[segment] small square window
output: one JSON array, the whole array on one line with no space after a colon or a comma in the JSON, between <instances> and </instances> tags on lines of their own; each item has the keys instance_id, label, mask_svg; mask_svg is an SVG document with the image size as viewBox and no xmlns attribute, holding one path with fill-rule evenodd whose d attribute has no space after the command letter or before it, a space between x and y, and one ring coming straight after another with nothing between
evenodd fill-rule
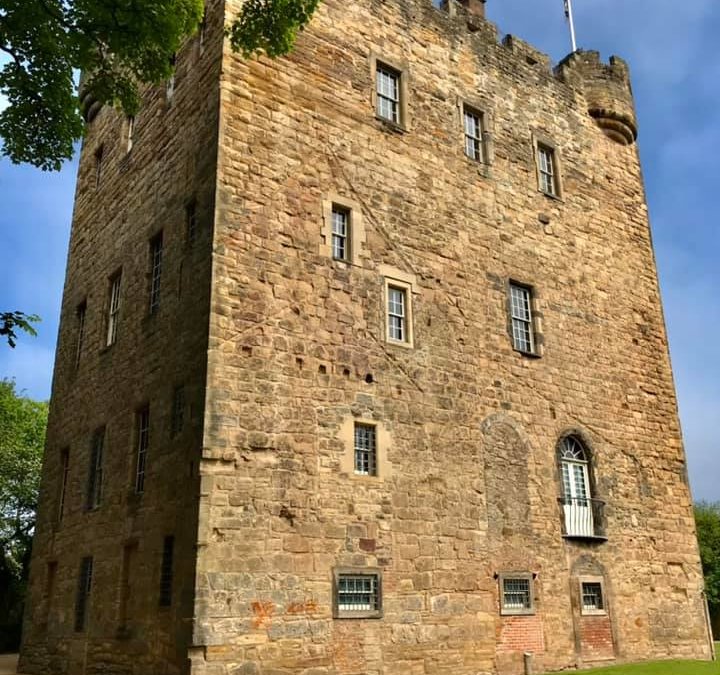
<instances>
[{"instance_id":1,"label":"small square window","mask_svg":"<svg viewBox=\"0 0 720 675\"><path fill-rule=\"evenodd\" d=\"M378 618L382 616L381 578L378 570L350 569L335 570L335 593L334 602L336 618Z\"/></svg>"},{"instance_id":2,"label":"small square window","mask_svg":"<svg viewBox=\"0 0 720 675\"><path fill-rule=\"evenodd\" d=\"M347 261L350 259L351 225L351 213L349 209L333 204L332 209L332 255L335 260Z\"/></svg>"},{"instance_id":3,"label":"small square window","mask_svg":"<svg viewBox=\"0 0 720 675\"><path fill-rule=\"evenodd\" d=\"M500 593L501 615L513 615L534 614L533 585L533 578L532 574L506 574L500 575Z\"/></svg>"},{"instance_id":4,"label":"small square window","mask_svg":"<svg viewBox=\"0 0 720 675\"><path fill-rule=\"evenodd\" d=\"M536 350L532 310L532 291L530 287L510 282L510 312L513 346L515 350L528 354L535 354Z\"/></svg>"},{"instance_id":5,"label":"small square window","mask_svg":"<svg viewBox=\"0 0 720 675\"><path fill-rule=\"evenodd\" d=\"M559 192L558 187L557 164L554 149L547 145L538 143L537 148L537 158L538 166L539 188L543 193L552 196L558 196Z\"/></svg>"},{"instance_id":6,"label":"small square window","mask_svg":"<svg viewBox=\"0 0 720 675\"><path fill-rule=\"evenodd\" d=\"M377 438L376 427L372 425L356 423L354 431L355 465L355 474L373 476L377 475Z\"/></svg>"},{"instance_id":7,"label":"small square window","mask_svg":"<svg viewBox=\"0 0 720 675\"><path fill-rule=\"evenodd\" d=\"M469 158L479 162L485 162L483 139L484 121L482 113L467 107L463 105L463 111L465 142L465 153Z\"/></svg>"},{"instance_id":8,"label":"small square window","mask_svg":"<svg viewBox=\"0 0 720 675\"><path fill-rule=\"evenodd\" d=\"M603 585L602 580L581 580L580 584L581 596L581 614L588 615L606 614L605 602Z\"/></svg>"},{"instance_id":9,"label":"small square window","mask_svg":"<svg viewBox=\"0 0 720 675\"><path fill-rule=\"evenodd\" d=\"M401 124L401 73L395 69L378 62L376 68L376 114L381 118L398 125Z\"/></svg>"}]
</instances>

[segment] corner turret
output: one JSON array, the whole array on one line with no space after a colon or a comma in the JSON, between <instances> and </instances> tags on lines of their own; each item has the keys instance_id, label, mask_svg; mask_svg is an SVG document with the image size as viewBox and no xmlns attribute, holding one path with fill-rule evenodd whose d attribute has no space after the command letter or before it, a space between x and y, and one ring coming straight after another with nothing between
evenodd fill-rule
<instances>
[{"instance_id":1,"label":"corner turret","mask_svg":"<svg viewBox=\"0 0 720 675\"><path fill-rule=\"evenodd\" d=\"M610 57L609 64L602 63L598 52L581 50L567 56L557 67L558 74L563 80L579 85L584 91L588 106L588 113L607 136L616 142L625 145L632 145L637 138L637 123L628 67L624 60L615 56Z\"/></svg>"}]
</instances>

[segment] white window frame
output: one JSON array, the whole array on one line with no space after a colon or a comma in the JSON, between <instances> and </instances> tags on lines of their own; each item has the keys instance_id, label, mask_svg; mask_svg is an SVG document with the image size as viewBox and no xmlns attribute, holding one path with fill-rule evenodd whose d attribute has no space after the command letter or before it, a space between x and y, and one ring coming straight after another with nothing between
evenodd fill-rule
<instances>
[{"instance_id":1,"label":"white window frame","mask_svg":"<svg viewBox=\"0 0 720 675\"><path fill-rule=\"evenodd\" d=\"M122 271L120 270L110 277L110 288L108 308L108 315L106 341L106 346L108 347L114 344L117 340L117 334L121 301L121 293Z\"/></svg>"},{"instance_id":2,"label":"white window frame","mask_svg":"<svg viewBox=\"0 0 720 675\"><path fill-rule=\"evenodd\" d=\"M510 280L508 291L509 296L508 300L509 304L510 325L513 349L523 354L530 355L537 355L537 341L533 308L534 302L534 292L531 286Z\"/></svg>"},{"instance_id":3,"label":"white window frame","mask_svg":"<svg viewBox=\"0 0 720 675\"><path fill-rule=\"evenodd\" d=\"M375 118L397 131L407 131L409 127L408 90L408 66L406 62L388 58L384 55L371 51L370 60L372 83L372 95L371 100ZM388 92L380 86L382 74L392 78L395 84L394 91ZM390 102L390 114L383 110L382 101Z\"/></svg>"},{"instance_id":4,"label":"white window frame","mask_svg":"<svg viewBox=\"0 0 720 675\"><path fill-rule=\"evenodd\" d=\"M499 589L499 596L500 614L504 616L529 615L535 614L534 583L534 575L531 573L523 573L507 572L498 575ZM519 607L505 605L506 583L512 583L517 581L521 581L527 583L528 589L529 606Z\"/></svg>"},{"instance_id":5,"label":"white window frame","mask_svg":"<svg viewBox=\"0 0 720 675\"><path fill-rule=\"evenodd\" d=\"M331 243L332 255L333 259L348 262L352 260L352 253L351 249L352 237L352 210L337 203L333 203L331 213L332 226Z\"/></svg>"},{"instance_id":6,"label":"white window frame","mask_svg":"<svg viewBox=\"0 0 720 675\"><path fill-rule=\"evenodd\" d=\"M354 474L363 476L377 476L378 470L378 431L376 425L356 421L354 425L354 465L355 467ZM367 431L367 439L360 438L360 434L364 431Z\"/></svg>"},{"instance_id":7,"label":"white window frame","mask_svg":"<svg viewBox=\"0 0 720 675\"><path fill-rule=\"evenodd\" d=\"M361 259L366 256L365 246L366 236L362 212L362 204L335 193L325 195L322 204L322 225L319 250L320 255L328 257L338 264L361 265ZM334 238L334 215L335 211L345 211L347 215L347 233L345 258L339 258L335 255Z\"/></svg>"},{"instance_id":8,"label":"white window frame","mask_svg":"<svg viewBox=\"0 0 720 675\"><path fill-rule=\"evenodd\" d=\"M416 284L416 276L385 265L380 265L379 269L384 278L383 308L385 329L385 339L388 344L409 348L414 348L414 324L413 291ZM402 340L393 336L391 329L391 316L400 316L391 311L391 298L393 290L404 293L404 303L403 332Z\"/></svg>"},{"instance_id":9,"label":"white window frame","mask_svg":"<svg viewBox=\"0 0 720 675\"><path fill-rule=\"evenodd\" d=\"M377 102L376 113L379 118L397 125L401 124L401 81L402 73L382 62L378 62L376 69L376 97Z\"/></svg>"},{"instance_id":10,"label":"white window frame","mask_svg":"<svg viewBox=\"0 0 720 675\"><path fill-rule=\"evenodd\" d=\"M344 567L333 569L333 613L335 619L377 619L382 617L383 613L382 582L382 575L380 570L376 568L354 568ZM348 598L352 593L344 593L343 588L346 582L351 582L356 580L360 582L369 582L371 586L369 592L371 600L369 603L355 603L354 607L348 603L344 603L340 600L344 594ZM358 595L365 595L366 591L362 590Z\"/></svg>"},{"instance_id":11,"label":"white window frame","mask_svg":"<svg viewBox=\"0 0 720 675\"><path fill-rule=\"evenodd\" d=\"M485 144L485 113L464 103L462 105L462 117L465 145L464 150L466 157L476 162L483 163L487 163ZM468 118L472 118L476 123L476 127L473 134L468 128Z\"/></svg>"},{"instance_id":12,"label":"white window frame","mask_svg":"<svg viewBox=\"0 0 720 675\"><path fill-rule=\"evenodd\" d=\"M399 342L406 343L408 340L408 304L409 306L407 287L390 282L387 287L387 308L388 340L392 342Z\"/></svg>"}]
</instances>

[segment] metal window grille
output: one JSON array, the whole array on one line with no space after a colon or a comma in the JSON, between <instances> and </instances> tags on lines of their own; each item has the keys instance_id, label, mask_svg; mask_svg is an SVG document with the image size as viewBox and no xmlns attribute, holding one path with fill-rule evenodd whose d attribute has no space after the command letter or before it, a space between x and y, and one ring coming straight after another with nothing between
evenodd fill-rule
<instances>
[{"instance_id":1,"label":"metal window grille","mask_svg":"<svg viewBox=\"0 0 720 675\"><path fill-rule=\"evenodd\" d=\"M481 115L472 111L465 109L464 114L465 148L466 155L472 159L478 161L483 161L482 119Z\"/></svg>"},{"instance_id":2,"label":"metal window grille","mask_svg":"<svg viewBox=\"0 0 720 675\"><path fill-rule=\"evenodd\" d=\"M86 311L86 302L82 302L77 309L77 334L75 356L75 367L79 365L81 358L84 338Z\"/></svg>"},{"instance_id":3,"label":"metal window grille","mask_svg":"<svg viewBox=\"0 0 720 675\"><path fill-rule=\"evenodd\" d=\"M117 274L111 281L110 296L108 315L107 338L106 342L107 346L114 344L117 338L117 333L120 305L121 283L121 275Z\"/></svg>"},{"instance_id":4,"label":"metal window grille","mask_svg":"<svg viewBox=\"0 0 720 675\"><path fill-rule=\"evenodd\" d=\"M513 341L514 348L525 353L534 353L535 349L531 309L531 292L529 288L513 284L510 287L511 311L511 317Z\"/></svg>"},{"instance_id":5,"label":"metal window grille","mask_svg":"<svg viewBox=\"0 0 720 675\"><path fill-rule=\"evenodd\" d=\"M69 474L69 449L62 450L61 459L61 480L60 491L58 501L58 510L57 512L58 522L62 521L64 514L65 503L66 497Z\"/></svg>"},{"instance_id":6,"label":"metal window grille","mask_svg":"<svg viewBox=\"0 0 720 675\"><path fill-rule=\"evenodd\" d=\"M195 240L197 232L196 204L194 201L186 206L186 234L188 243L193 244Z\"/></svg>"},{"instance_id":7,"label":"metal window grille","mask_svg":"<svg viewBox=\"0 0 720 675\"><path fill-rule=\"evenodd\" d=\"M96 432L93 438L90 463L87 500L87 508L92 509L96 508L101 504L103 484L103 460L104 438L105 429L101 429Z\"/></svg>"},{"instance_id":8,"label":"metal window grille","mask_svg":"<svg viewBox=\"0 0 720 675\"><path fill-rule=\"evenodd\" d=\"M555 196L557 192L556 185L554 151L550 148L541 145L537 147L538 159L538 164L540 184L540 188L544 193Z\"/></svg>"},{"instance_id":9,"label":"metal window grille","mask_svg":"<svg viewBox=\"0 0 720 675\"><path fill-rule=\"evenodd\" d=\"M184 424L185 404L186 406L184 385L183 387L182 385L175 388L173 396L172 419L171 430L173 435L176 435L183 431Z\"/></svg>"},{"instance_id":10,"label":"metal window grille","mask_svg":"<svg viewBox=\"0 0 720 675\"><path fill-rule=\"evenodd\" d=\"M151 241L151 275L150 298L150 313L156 312L160 305L160 293L162 269L163 243L163 237L162 232Z\"/></svg>"},{"instance_id":11,"label":"metal window grille","mask_svg":"<svg viewBox=\"0 0 720 675\"><path fill-rule=\"evenodd\" d=\"M503 609L508 610L528 610L532 608L531 587L530 579L525 578L505 578L503 581Z\"/></svg>"},{"instance_id":12,"label":"metal window grille","mask_svg":"<svg viewBox=\"0 0 720 675\"><path fill-rule=\"evenodd\" d=\"M349 256L349 250L348 241L350 222L350 215L348 210L333 206L332 211L332 252L333 258L340 260L348 260Z\"/></svg>"},{"instance_id":13,"label":"metal window grille","mask_svg":"<svg viewBox=\"0 0 720 675\"><path fill-rule=\"evenodd\" d=\"M86 557L82 559L79 574L75 611L75 623L74 627L76 632L80 632L84 630L86 622L88 603L92 585L93 565L93 557Z\"/></svg>"},{"instance_id":14,"label":"metal window grille","mask_svg":"<svg viewBox=\"0 0 720 675\"><path fill-rule=\"evenodd\" d=\"M338 579L338 593L337 604L339 612L356 612L377 611L379 607L378 586L378 575L340 575Z\"/></svg>"},{"instance_id":15,"label":"metal window grille","mask_svg":"<svg viewBox=\"0 0 720 675\"><path fill-rule=\"evenodd\" d=\"M390 286L388 289L388 325L389 337L394 340L401 341L406 341L406 290Z\"/></svg>"},{"instance_id":16,"label":"metal window grille","mask_svg":"<svg viewBox=\"0 0 720 675\"><path fill-rule=\"evenodd\" d=\"M377 112L378 116L396 124L400 123L400 73L383 65L378 64L376 75L377 107Z\"/></svg>"},{"instance_id":17,"label":"metal window grille","mask_svg":"<svg viewBox=\"0 0 720 675\"><path fill-rule=\"evenodd\" d=\"M600 611L604 610L604 602L602 590L602 584L598 582L582 582L582 606L584 611Z\"/></svg>"},{"instance_id":18,"label":"metal window grille","mask_svg":"<svg viewBox=\"0 0 720 675\"><path fill-rule=\"evenodd\" d=\"M356 424L354 436L355 454L355 473L361 475L377 475L376 427L363 424Z\"/></svg>"},{"instance_id":19,"label":"metal window grille","mask_svg":"<svg viewBox=\"0 0 720 675\"><path fill-rule=\"evenodd\" d=\"M137 414L137 463L136 468L135 491L138 495L144 493L144 488L146 473L147 456L149 445L149 433L150 417L149 408L145 408Z\"/></svg>"},{"instance_id":20,"label":"metal window grille","mask_svg":"<svg viewBox=\"0 0 720 675\"><path fill-rule=\"evenodd\" d=\"M160 579L160 591L159 602L160 606L167 607L172 604L173 574L174 540L174 536L165 536L163 544L163 548Z\"/></svg>"}]
</instances>

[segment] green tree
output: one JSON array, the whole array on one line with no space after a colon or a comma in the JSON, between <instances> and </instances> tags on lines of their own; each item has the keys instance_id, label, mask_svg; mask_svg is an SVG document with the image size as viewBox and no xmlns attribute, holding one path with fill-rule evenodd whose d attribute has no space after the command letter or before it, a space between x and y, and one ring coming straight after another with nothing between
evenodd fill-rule
<instances>
[{"instance_id":1,"label":"green tree","mask_svg":"<svg viewBox=\"0 0 720 675\"><path fill-rule=\"evenodd\" d=\"M47 403L36 401L17 395L14 381L0 380L0 651L18 647L24 598L38 495L48 409Z\"/></svg>"},{"instance_id":2,"label":"green tree","mask_svg":"<svg viewBox=\"0 0 720 675\"><path fill-rule=\"evenodd\" d=\"M139 86L144 83L160 83L172 74L173 56L185 39L197 31L203 16L205 0L0 0L0 51L7 55L6 63L0 70L0 93L8 99L8 105L0 114L0 137L3 142L2 153L16 163L26 162L46 170L57 170L73 153L73 143L81 137L83 130L74 76L79 70L87 75L84 85L101 103L116 105L132 116L139 106ZM233 48L247 56L262 50L273 57L291 50L298 31L308 22L320 0L247 0L227 30Z\"/></svg>"},{"instance_id":3,"label":"green tree","mask_svg":"<svg viewBox=\"0 0 720 675\"><path fill-rule=\"evenodd\" d=\"M22 312L16 311L14 312L0 312L0 338L5 338L9 346L13 349L16 345L17 337L17 331L21 330L33 336L37 336L37 332L32 324L41 320L37 315L27 315Z\"/></svg>"},{"instance_id":4,"label":"green tree","mask_svg":"<svg viewBox=\"0 0 720 675\"><path fill-rule=\"evenodd\" d=\"M720 502L716 503L701 502L695 506L695 517L707 595L711 615L716 621L720 620Z\"/></svg>"}]
</instances>

